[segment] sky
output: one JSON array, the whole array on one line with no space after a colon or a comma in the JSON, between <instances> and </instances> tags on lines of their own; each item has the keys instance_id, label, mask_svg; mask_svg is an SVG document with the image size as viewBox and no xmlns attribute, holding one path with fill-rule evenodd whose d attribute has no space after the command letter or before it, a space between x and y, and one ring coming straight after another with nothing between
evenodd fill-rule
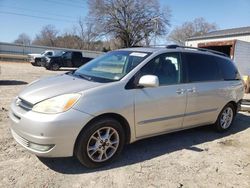
<instances>
[{"instance_id":1,"label":"sky","mask_svg":"<svg viewBox=\"0 0 250 188\"><path fill-rule=\"evenodd\" d=\"M85 18L88 12L87 0L0 0L0 42L12 42L17 38L20 33L26 33L33 39L43 26L50 24L54 25L61 33L71 31L72 27L77 24L77 21L80 17ZM170 31L175 27L180 25L187 21L191 21L198 17L204 17L209 22L216 23L219 29L226 29L230 28L250 26L250 0L159 0L162 7L168 6L171 10L172 16L170 20L171 24Z\"/></svg>"}]
</instances>

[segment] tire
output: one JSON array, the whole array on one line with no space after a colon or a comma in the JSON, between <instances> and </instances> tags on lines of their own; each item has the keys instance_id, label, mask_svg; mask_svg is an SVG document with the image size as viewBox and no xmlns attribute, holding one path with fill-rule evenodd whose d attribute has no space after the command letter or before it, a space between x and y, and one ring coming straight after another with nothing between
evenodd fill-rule
<instances>
[{"instance_id":1,"label":"tire","mask_svg":"<svg viewBox=\"0 0 250 188\"><path fill-rule=\"evenodd\" d=\"M31 62L31 65L36 66L37 66L36 62Z\"/></svg>"},{"instance_id":2,"label":"tire","mask_svg":"<svg viewBox=\"0 0 250 188\"><path fill-rule=\"evenodd\" d=\"M34 62L32 62L30 63L34 66L39 66L38 63L37 59L35 59Z\"/></svg>"},{"instance_id":3,"label":"tire","mask_svg":"<svg viewBox=\"0 0 250 188\"><path fill-rule=\"evenodd\" d=\"M39 67L41 67L41 58L38 58L34 61L36 61L36 65Z\"/></svg>"},{"instance_id":4,"label":"tire","mask_svg":"<svg viewBox=\"0 0 250 188\"><path fill-rule=\"evenodd\" d=\"M215 129L219 132L224 132L230 129L232 125L235 118L236 112L236 110L234 106L232 106L234 105L230 103L226 105L222 110L219 115L215 124Z\"/></svg>"},{"instance_id":5,"label":"tire","mask_svg":"<svg viewBox=\"0 0 250 188\"><path fill-rule=\"evenodd\" d=\"M125 134L121 124L117 120L110 118L106 118L95 121L87 126L87 128L82 130L76 142L75 147L75 155L80 162L85 166L89 168L95 168L99 167L104 166L112 161L118 157L122 151L125 143Z\"/></svg>"},{"instance_id":6,"label":"tire","mask_svg":"<svg viewBox=\"0 0 250 188\"><path fill-rule=\"evenodd\" d=\"M36 57L34 64L34 66L41 66L40 63L40 59L37 59Z\"/></svg>"},{"instance_id":7,"label":"tire","mask_svg":"<svg viewBox=\"0 0 250 188\"><path fill-rule=\"evenodd\" d=\"M50 67L49 69L55 71L59 70L60 68L59 64L57 63L53 63Z\"/></svg>"}]
</instances>

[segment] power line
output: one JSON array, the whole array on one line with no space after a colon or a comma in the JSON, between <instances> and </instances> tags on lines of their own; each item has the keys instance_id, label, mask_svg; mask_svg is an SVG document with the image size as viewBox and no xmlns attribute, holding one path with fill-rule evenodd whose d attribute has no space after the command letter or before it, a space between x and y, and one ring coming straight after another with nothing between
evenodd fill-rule
<instances>
[{"instance_id":1,"label":"power line","mask_svg":"<svg viewBox=\"0 0 250 188\"><path fill-rule=\"evenodd\" d=\"M63 14L57 14L51 13L44 11L31 9L18 7L14 6L15 7L11 6L1 6L9 9L17 10L26 11L38 13L40 13L48 15L52 15L58 17L62 18L60 17L75 19L75 17L62 15Z\"/></svg>"},{"instance_id":2,"label":"power line","mask_svg":"<svg viewBox=\"0 0 250 188\"><path fill-rule=\"evenodd\" d=\"M87 8L85 7L80 4L64 3L66 2L51 0L44 0L44 2L55 4L64 6L68 6L76 8Z\"/></svg>"},{"instance_id":3,"label":"power line","mask_svg":"<svg viewBox=\"0 0 250 188\"><path fill-rule=\"evenodd\" d=\"M79 0L81 1L71 0L72 1L64 0L52 0L53 1L57 3L65 2L62 4L74 5L79 6L83 6L85 8L83 5L85 2L86 4L86 0L81 0L83 1ZM48 0L48 1L52 1L50 0ZM66 2L68 3L65 3Z\"/></svg>"},{"instance_id":4,"label":"power line","mask_svg":"<svg viewBox=\"0 0 250 188\"><path fill-rule=\"evenodd\" d=\"M3 14L14 15L27 17L39 19L50 20L60 21L64 22L68 22L73 23L71 22L75 22L77 21L70 20L60 19L47 17L39 16L25 14L19 13L10 12L4 11L0 11L0 14Z\"/></svg>"}]
</instances>

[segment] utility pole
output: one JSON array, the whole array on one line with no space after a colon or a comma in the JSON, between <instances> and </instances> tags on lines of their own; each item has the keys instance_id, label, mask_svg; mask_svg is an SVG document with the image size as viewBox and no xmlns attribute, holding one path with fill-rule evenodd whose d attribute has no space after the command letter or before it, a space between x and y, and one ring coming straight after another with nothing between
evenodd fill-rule
<instances>
[{"instance_id":1,"label":"utility pole","mask_svg":"<svg viewBox=\"0 0 250 188\"><path fill-rule=\"evenodd\" d=\"M155 34L154 39L154 45L158 45L156 43L157 37L157 33L159 26L159 21L160 17L159 16L157 17L152 18L151 22L152 20L154 24L154 36Z\"/></svg>"}]
</instances>

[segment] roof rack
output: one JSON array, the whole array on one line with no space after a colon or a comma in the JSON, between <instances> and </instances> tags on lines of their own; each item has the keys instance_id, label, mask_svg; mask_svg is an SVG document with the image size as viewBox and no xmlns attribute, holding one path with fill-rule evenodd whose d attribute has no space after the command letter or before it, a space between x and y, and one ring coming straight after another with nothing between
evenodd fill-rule
<instances>
[{"instance_id":1,"label":"roof rack","mask_svg":"<svg viewBox=\"0 0 250 188\"><path fill-rule=\"evenodd\" d=\"M167 45L166 48L171 49L181 48L186 49L192 49L205 52L210 52L215 54L220 55L227 57L229 57L227 54L217 51L204 48L199 48L186 46L172 45Z\"/></svg>"}]
</instances>

